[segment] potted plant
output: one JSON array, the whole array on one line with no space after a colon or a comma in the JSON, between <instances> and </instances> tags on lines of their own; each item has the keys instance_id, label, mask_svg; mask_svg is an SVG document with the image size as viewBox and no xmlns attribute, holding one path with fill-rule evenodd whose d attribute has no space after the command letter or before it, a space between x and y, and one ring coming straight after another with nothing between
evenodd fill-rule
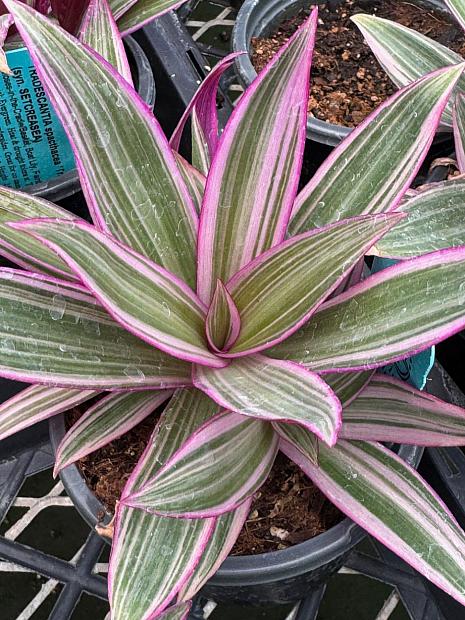
<instances>
[{"instance_id":1,"label":"potted plant","mask_svg":"<svg viewBox=\"0 0 465 620\"><path fill-rule=\"evenodd\" d=\"M248 514L252 498L269 474L279 449L298 465L339 509L451 594L464 603L465 536L442 503L414 469L380 442L428 445L464 444L464 412L394 379L375 374L373 369L427 348L464 325L463 299L465 251L462 246L417 257L373 275L331 298L374 245L407 218L397 210L430 145L445 104L462 71L462 66L439 70L396 93L338 147L303 192L296 196L305 135L310 64L317 19L316 10L241 98L220 138L217 133L214 79L191 106L195 161L210 162L208 178L172 151L156 120L119 73L71 36L26 5L5 0L73 144L94 225L90 225L47 202L7 188L0 189L2 209L9 212L1 231L3 242L23 269L0 270L0 374L34 384L1 408L0 431L2 437L94 398L94 403L62 439L57 451L57 472L103 443L109 442L166 402L143 454L126 485L116 510L109 579L113 619L162 617L171 602L185 603L204 585L227 556ZM336 546L334 565L319 566L326 577L360 533L345 522L320 545L329 560L330 542ZM288 574L295 577L304 554L298 547L286 556ZM183 616L185 606L166 612Z\"/></svg>"},{"instance_id":2,"label":"potted plant","mask_svg":"<svg viewBox=\"0 0 465 620\"><path fill-rule=\"evenodd\" d=\"M6 52L1 52L1 67L3 74L0 78L2 89L0 128L3 138L0 154L0 182L11 187L24 188L31 193L43 196L55 201L77 192L80 186L72 151L64 130L45 92L29 55L16 30L10 28L11 18L2 4L0 20L0 41L5 43ZM82 39L111 62L113 58L108 58L111 47L117 47L120 55L125 56L120 37L119 31L126 35L177 4L154 2L115 2L109 5L106 0L83 0L71 3L58 0L31 3L42 13L57 20L64 28ZM129 55L130 69L125 73L128 80L135 85L141 95L150 106L154 104L155 89L152 71L142 49L130 35L125 41ZM103 31L100 16L105 11L108 21ZM129 60L123 59L126 66Z\"/></svg>"},{"instance_id":3,"label":"potted plant","mask_svg":"<svg viewBox=\"0 0 465 620\"><path fill-rule=\"evenodd\" d=\"M309 139L332 146L336 145L378 105L394 92L395 86L383 72L382 68L370 52L351 20L351 16L370 11L412 27L440 41L448 41L453 49L460 50L463 43L461 28L454 28L454 20L450 18L443 4L438 1L421 1L412 4L396 1L387 3L380 0L339 0L335 2L322 3L313 72L314 79L308 105L309 114L307 132ZM308 13L309 5L297 0L246 0L239 11L233 31L232 41L233 51L246 52L236 59L236 69L240 82L245 86L249 85L264 64L292 34ZM440 141L444 141L444 136L437 136ZM452 52L456 59L459 54Z\"/></svg>"}]
</instances>

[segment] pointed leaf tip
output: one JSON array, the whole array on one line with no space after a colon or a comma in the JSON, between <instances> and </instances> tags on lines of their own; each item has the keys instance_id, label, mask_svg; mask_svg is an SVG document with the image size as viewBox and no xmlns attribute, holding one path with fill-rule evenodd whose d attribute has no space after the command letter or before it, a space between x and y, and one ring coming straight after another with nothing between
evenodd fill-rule
<instances>
[{"instance_id":1,"label":"pointed leaf tip","mask_svg":"<svg viewBox=\"0 0 465 620\"><path fill-rule=\"evenodd\" d=\"M214 295L207 314L206 325L207 338L210 345L215 351L225 351L229 350L236 340L240 331L240 318L238 310L229 292L226 287L220 279L218 279Z\"/></svg>"}]
</instances>

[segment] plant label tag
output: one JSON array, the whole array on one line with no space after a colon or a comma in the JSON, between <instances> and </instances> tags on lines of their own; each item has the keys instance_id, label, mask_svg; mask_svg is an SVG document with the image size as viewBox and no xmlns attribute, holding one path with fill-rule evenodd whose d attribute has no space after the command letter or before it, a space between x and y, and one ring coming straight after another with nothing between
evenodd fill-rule
<instances>
[{"instance_id":1,"label":"plant label tag","mask_svg":"<svg viewBox=\"0 0 465 620\"><path fill-rule=\"evenodd\" d=\"M435 361L435 349L434 346L404 360L399 361L382 368L381 372L407 382L414 387L421 390L425 387L427 378ZM374 273L399 262L397 260L375 257L372 267L371 272Z\"/></svg>"},{"instance_id":2,"label":"plant label tag","mask_svg":"<svg viewBox=\"0 0 465 620\"><path fill-rule=\"evenodd\" d=\"M18 189L57 177L75 168L74 156L66 134L42 85L28 51L24 48L7 51L7 61L14 75L0 74L0 184Z\"/></svg>"}]
</instances>

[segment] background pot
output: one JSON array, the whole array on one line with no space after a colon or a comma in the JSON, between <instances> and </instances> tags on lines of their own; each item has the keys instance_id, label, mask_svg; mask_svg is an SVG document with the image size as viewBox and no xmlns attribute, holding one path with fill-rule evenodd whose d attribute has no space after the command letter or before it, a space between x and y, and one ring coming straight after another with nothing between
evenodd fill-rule
<instances>
[{"instance_id":1,"label":"background pot","mask_svg":"<svg viewBox=\"0 0 465 620\"><path fill-rule=\"evenodd\" d=\"M317 537L284 550L252 556L228 557L216 574L211 578L202 590L202 594L219 601L252 605L283 604L300 600L313 588L317 588L339 570L353 547L364 538L365 534L363 530L346 517L343 521ZM111 517L100 502L88 487L77 466L72 465L60 471L60 477L68 494L81 515L92 528L100 521L107 523ZM50 439L55 452L65 433L65 417L61 414L49 420ZM423 449L413 446L400 446L399 453L405 461L416 467L420 461Z\"/></svg>"},{"instance_id":2,"label":"background pot","mask_svg":"<svg viewBox=\"0 0 465 620\"><path fill-rule=\"evenodd\" d=\"M151 109L154 106L156 94L155 83L153 73L149 62L144 52L141 47L132 36L127 36L124 40L132 72L135 87L141 97ZM21 190L34 195L42 197L52 202L56 202L75 194L80 191L80 183L78 173L76 168L60 176L41 183L24 187Z\"/></svg>"},{"instance_id":3,"label":"background pot","mask_svg":"<svg viewBox=\"0 0 465 620\"><path fill-rule=\"evenodd\" d=\"M251 84L257 73L250 59L251 41L253 37L267 36L282 22L296 14L301 9L308 9L310 5L303 0L245 0L239 12L233 29L232 40L233 52L247 52L236 58L235 65L240 82L245 87ZM308 117L307 124L307 138L326 145L336 146L351 132L351 128L326 122L312 117ZM444 143L451 144L451 136L449 132L442 132L435 137L436 156L444 148ZM444 11L446 6L438 0L427 0L415 4L423 4ZM339 4L342 0L336 0L334 4Z\"/></svg>"}]
</instances>

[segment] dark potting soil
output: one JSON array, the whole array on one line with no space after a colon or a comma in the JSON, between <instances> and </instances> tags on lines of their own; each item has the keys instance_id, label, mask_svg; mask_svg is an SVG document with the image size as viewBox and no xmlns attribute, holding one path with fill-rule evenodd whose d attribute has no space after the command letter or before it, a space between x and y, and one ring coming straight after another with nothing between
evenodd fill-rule
<instances>
[{"instance_id":1,"label":"dark potting soil","mask_svg":"<svg viewBox=\"0 0 465 620\"><path fill-rule=\"evenodd\" d=\"M290 461L283 455L279 454L268 480L255 496L248 519L232 551L233 555L250 555L283 549L311 538L325 531L337 523L343 518L340 512L328 501L295 464ZM114 508L121 495L124 486L141 455L156 424L159 415L152 414L128 433L79 461L77 464L89 487L110 512L114 512ZM83 411L76 408L66 414L67 429L80 418Z\"/></svg>"},{"instance_id":2,"label":"dark potting soil","mask_svg":"<svg viewBox=\"0 0 465 620\"><path fill-rule=\"evenodd\" d=\"M308 106L309 114L321 120L336 124L352 127L357 125L383 101L395 92L396 88L378 63L356 26L349 18L358 13L368 13L392 20L420 32L461 54L465 55L465 39L462 31L454 21L443 13L400 0L385 1L381 0L344 0L334 11L328 3L319 5L319 21L312 69L311 90ZM261 70L292 35L309 14L310 10L304 9L292 18L283 22L269 38L252 38L252 62L257 71Z\"/></svg>"}]
</instances>

